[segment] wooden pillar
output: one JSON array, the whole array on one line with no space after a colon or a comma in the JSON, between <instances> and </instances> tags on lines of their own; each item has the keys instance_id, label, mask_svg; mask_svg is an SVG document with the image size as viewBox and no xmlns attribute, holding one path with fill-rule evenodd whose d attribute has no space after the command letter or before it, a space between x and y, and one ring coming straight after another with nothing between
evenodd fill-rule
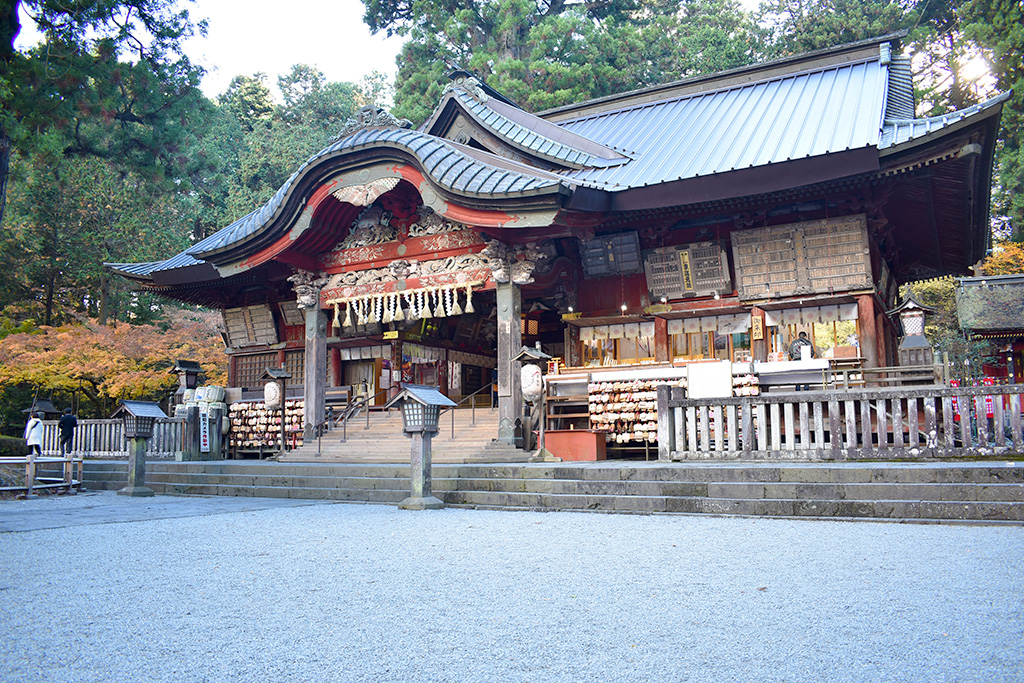
<instances>
[{"instance_id":1,"label":"wooden pillar","mask_svg":"<svg viewBox=\"0 0 1024 683\"><path fill-rule=\"evenodd\" d=\"M337 387L342 386L341 357L340 349L336 348L332 348L330 351L330 361L332 386Z\"/></svg>"},{"instance_id":2,"label":"wooden pillar","mask_svg":"<svg viewBox=\"0 0 1024 683\"><path fill-rule=\"evenodd\" d=\"M519 363L513 362L512 358L520 352L522 346L521 337L521 295L520 288L515 282L497 283L496 292L498 337L497 343L498 395L499 427L498 441L502 443L514 444L515 421L522 419L523 407L519 377Z\"/></svg>"},{"instance_id":3,"label":"wooden pillar","mask_svg":"<svg viewBox=\"0 0 1024 683\"><path fill-rule=\"evenodd\" d=\"M438 376L439 391L446 396L450 395L450 387L448 375L448 371L449 367L447 357L448 357L448 353L447 349L442 349L443 353L443 359L439 361Z\"/></svg>"},{"instance_id":4,"label":"wooden pillar","mask_svg":"<svg viewBox=\"0 0 1024 683\"><path fill-rule=\"evenodd\" d=\"M571 324L566 324L564 332L564 364L568 367L579 367L582 365L579 335L579 328Z\"/></svg>"},{"instance_id":5,"label":"wooden pillar","mask_svg":"<svg viewBox=\"0 0 1024 683\"><path fill-rule=\"evenodd\" d=\"M669 338L667 327L667 319L659 317L654 317L655 331L655 360L659 362L667 362L671 360Z\"/></svg>"},{"instance_id":6,"label":"wooden pillar","mask_svg":"<svg viewBox=\"0 0 1024 683\"><path fill-rule=\"evenodd\" d=\"M893 365L889 361L888 351L886 321L883 312L877 311L875 317L876 343L878 355L878 367L885 367Z\"/></svg>"},{"instance_id":7,"label":"wooden pillar","mask_svg":"<svg viewBox=\"0 0 1024 683\"><path fill-rule=\"evenodd\" d=\"M870 295L862 295L857 297L859 334L861 354L864 359L864 365L868 368L879 367L878 358L878 340L874 307L874 298Z\"/></svg>"},{"instance_id":8,"label":"wooden pillar","mask_svg":"<svg viewBox=\"0 0 1024 683\"><path fill-rule=\"evenodd\" d=\"M768 356L769 340L769 331L765 323L765 314L763 310L757 307L753 307L751 311L751 356L754 361L766 361Z\"/></svg>"},{"instance_id":9,"label":"wooden pillar","mask_svg":"<svg viewBox=\"0 0 1024 683\"><path fill-rule=\"evenodd\" d=\"M279 368L284 368L286 361L286 352L284 348L277 350L277 364Z\"/></svg>"},{"instance_id":10,"label":"wooden pillar","mask_svg":"<svg viewBox=\"0 0 1024 683\"><path fill-rule=\"evenodd\" d=\"M328 316L317 306L304 308L305 320L304 390L304 440L308 442L316 438L316 427L324 420L327 347L326 341L327 337Z\"/></svg>"},{"instance_id":11,"label":"wooden pillar","mask_svg":"<svg viewBox=\"0 0 1024 683\"><path fill-rule=\"evenodd\" d=\"M237 387L237 358L234 354L230 354L228 360L228 387Z\"/></svg>"}]
</instances>

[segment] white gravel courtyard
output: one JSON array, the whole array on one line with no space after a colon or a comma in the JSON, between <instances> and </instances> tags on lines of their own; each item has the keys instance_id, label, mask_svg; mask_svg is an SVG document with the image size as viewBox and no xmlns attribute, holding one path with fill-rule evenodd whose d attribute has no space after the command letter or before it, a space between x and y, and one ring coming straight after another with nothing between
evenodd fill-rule
<instances>
[{"instance_id":1,"label":"white gravel courtyard","mask_svg":"<svg viewBox=\"0 0 1024 683\"><path fill-rule=\"evenodd\" d=\"M0 681L175 682L492 682L866 681L1024 681L1024 528L1020 526L950 526L709 517L447 510L415 512L384 506L247 499L175 498L128 499L107 492L0 504Z\"/></svg>"}]
</instances>

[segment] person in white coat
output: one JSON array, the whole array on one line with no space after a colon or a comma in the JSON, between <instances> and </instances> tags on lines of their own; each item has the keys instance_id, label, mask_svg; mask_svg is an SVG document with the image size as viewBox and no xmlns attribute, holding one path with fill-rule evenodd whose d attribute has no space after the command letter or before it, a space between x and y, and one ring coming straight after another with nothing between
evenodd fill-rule
<instances>
[{"instance_id":1,"label":"person in white coat","mask_svg":"<svg viewBox=\"0 0 1024 683\"><path fill-rule=\"evenodd\" d=\"M38 418L38 413L31 413L30 418L26 425L24 436L26 443L29 447L31 452L37 455L42 455L41 448L43 429L42 421Z\"/></svg>"}]
</instances>

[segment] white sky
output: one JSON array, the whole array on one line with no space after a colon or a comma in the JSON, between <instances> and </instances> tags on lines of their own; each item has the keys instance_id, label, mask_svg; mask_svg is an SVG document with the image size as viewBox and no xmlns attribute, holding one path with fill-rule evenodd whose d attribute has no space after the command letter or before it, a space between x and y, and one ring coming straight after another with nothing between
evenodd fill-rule
<instances>
[{"instance_id":1,"label":"white sky","mask_svg":"<svg viewBox=\"0 0 1024 683\"><path fill-rule=\"evenodd\" d=\"M362 20L364 8L360 0L288 0L284 3L267 0L198 0L193 3L182 3L194 21L204 18L209 20L208 37L189 40L184 50L193 61L207 69L202 85L205 94L212 98L224 92L233 77L263 72L268 75L271 88L276 91L277 76L287 74L295 63L303 63L317 66L329 81L346 81L355 83L376 70L385 73L392 82L397 70L394 60L403 43L400 38L386 38L382 32L372 36ZM36 43L38 36L27 17L21 13L23 28L16 45L21 48Z\"/></svg>"},{"instance_id":2,"label":"white sky","mask_svg":"<svg viewBox=\"0 0 1024 683\"><path fill-rule=\"evenodd\" d=\"M360 0L288 0L284 2L265 0L198 0L193 3L182 3L195 21L206 17L209 21L208 38L195 38L186 44L186 52L194 62L208 69L202 85L204 93L211 99L225 91L233 76L266 72L272 90L276 91L277 76L287 74L295 63L304 63L318 67L329 81L358 82L375 70L387 74L389 81L393 81L397 70L394 60L402 45L401 38L385 38L383 32L372 36L362 20L364 7ZM22 11L23 30L15 46L25 47L36 42L39 36ZM739 0L749 10L755 7L759 0Z\"/></svg>"}]
</instances>

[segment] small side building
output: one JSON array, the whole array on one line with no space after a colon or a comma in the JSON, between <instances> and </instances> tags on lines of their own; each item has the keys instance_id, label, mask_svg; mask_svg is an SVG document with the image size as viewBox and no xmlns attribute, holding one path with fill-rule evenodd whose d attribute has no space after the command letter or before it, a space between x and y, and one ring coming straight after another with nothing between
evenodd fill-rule
<instances>
[{"instance_id":1,"label":"small side building","mask_svg":"<svg viewBox=\"0 0 1024 683\"><path fill-rule=\"evenodd\" d=\"M1024 273L1011 275L970 277L960 279L956 294L957 312L959 324L970 339L990 341L997 346L1000 358L1005 364L1009 380L1019 382L1024 376Z\"/></svg>"}]
</instances>

